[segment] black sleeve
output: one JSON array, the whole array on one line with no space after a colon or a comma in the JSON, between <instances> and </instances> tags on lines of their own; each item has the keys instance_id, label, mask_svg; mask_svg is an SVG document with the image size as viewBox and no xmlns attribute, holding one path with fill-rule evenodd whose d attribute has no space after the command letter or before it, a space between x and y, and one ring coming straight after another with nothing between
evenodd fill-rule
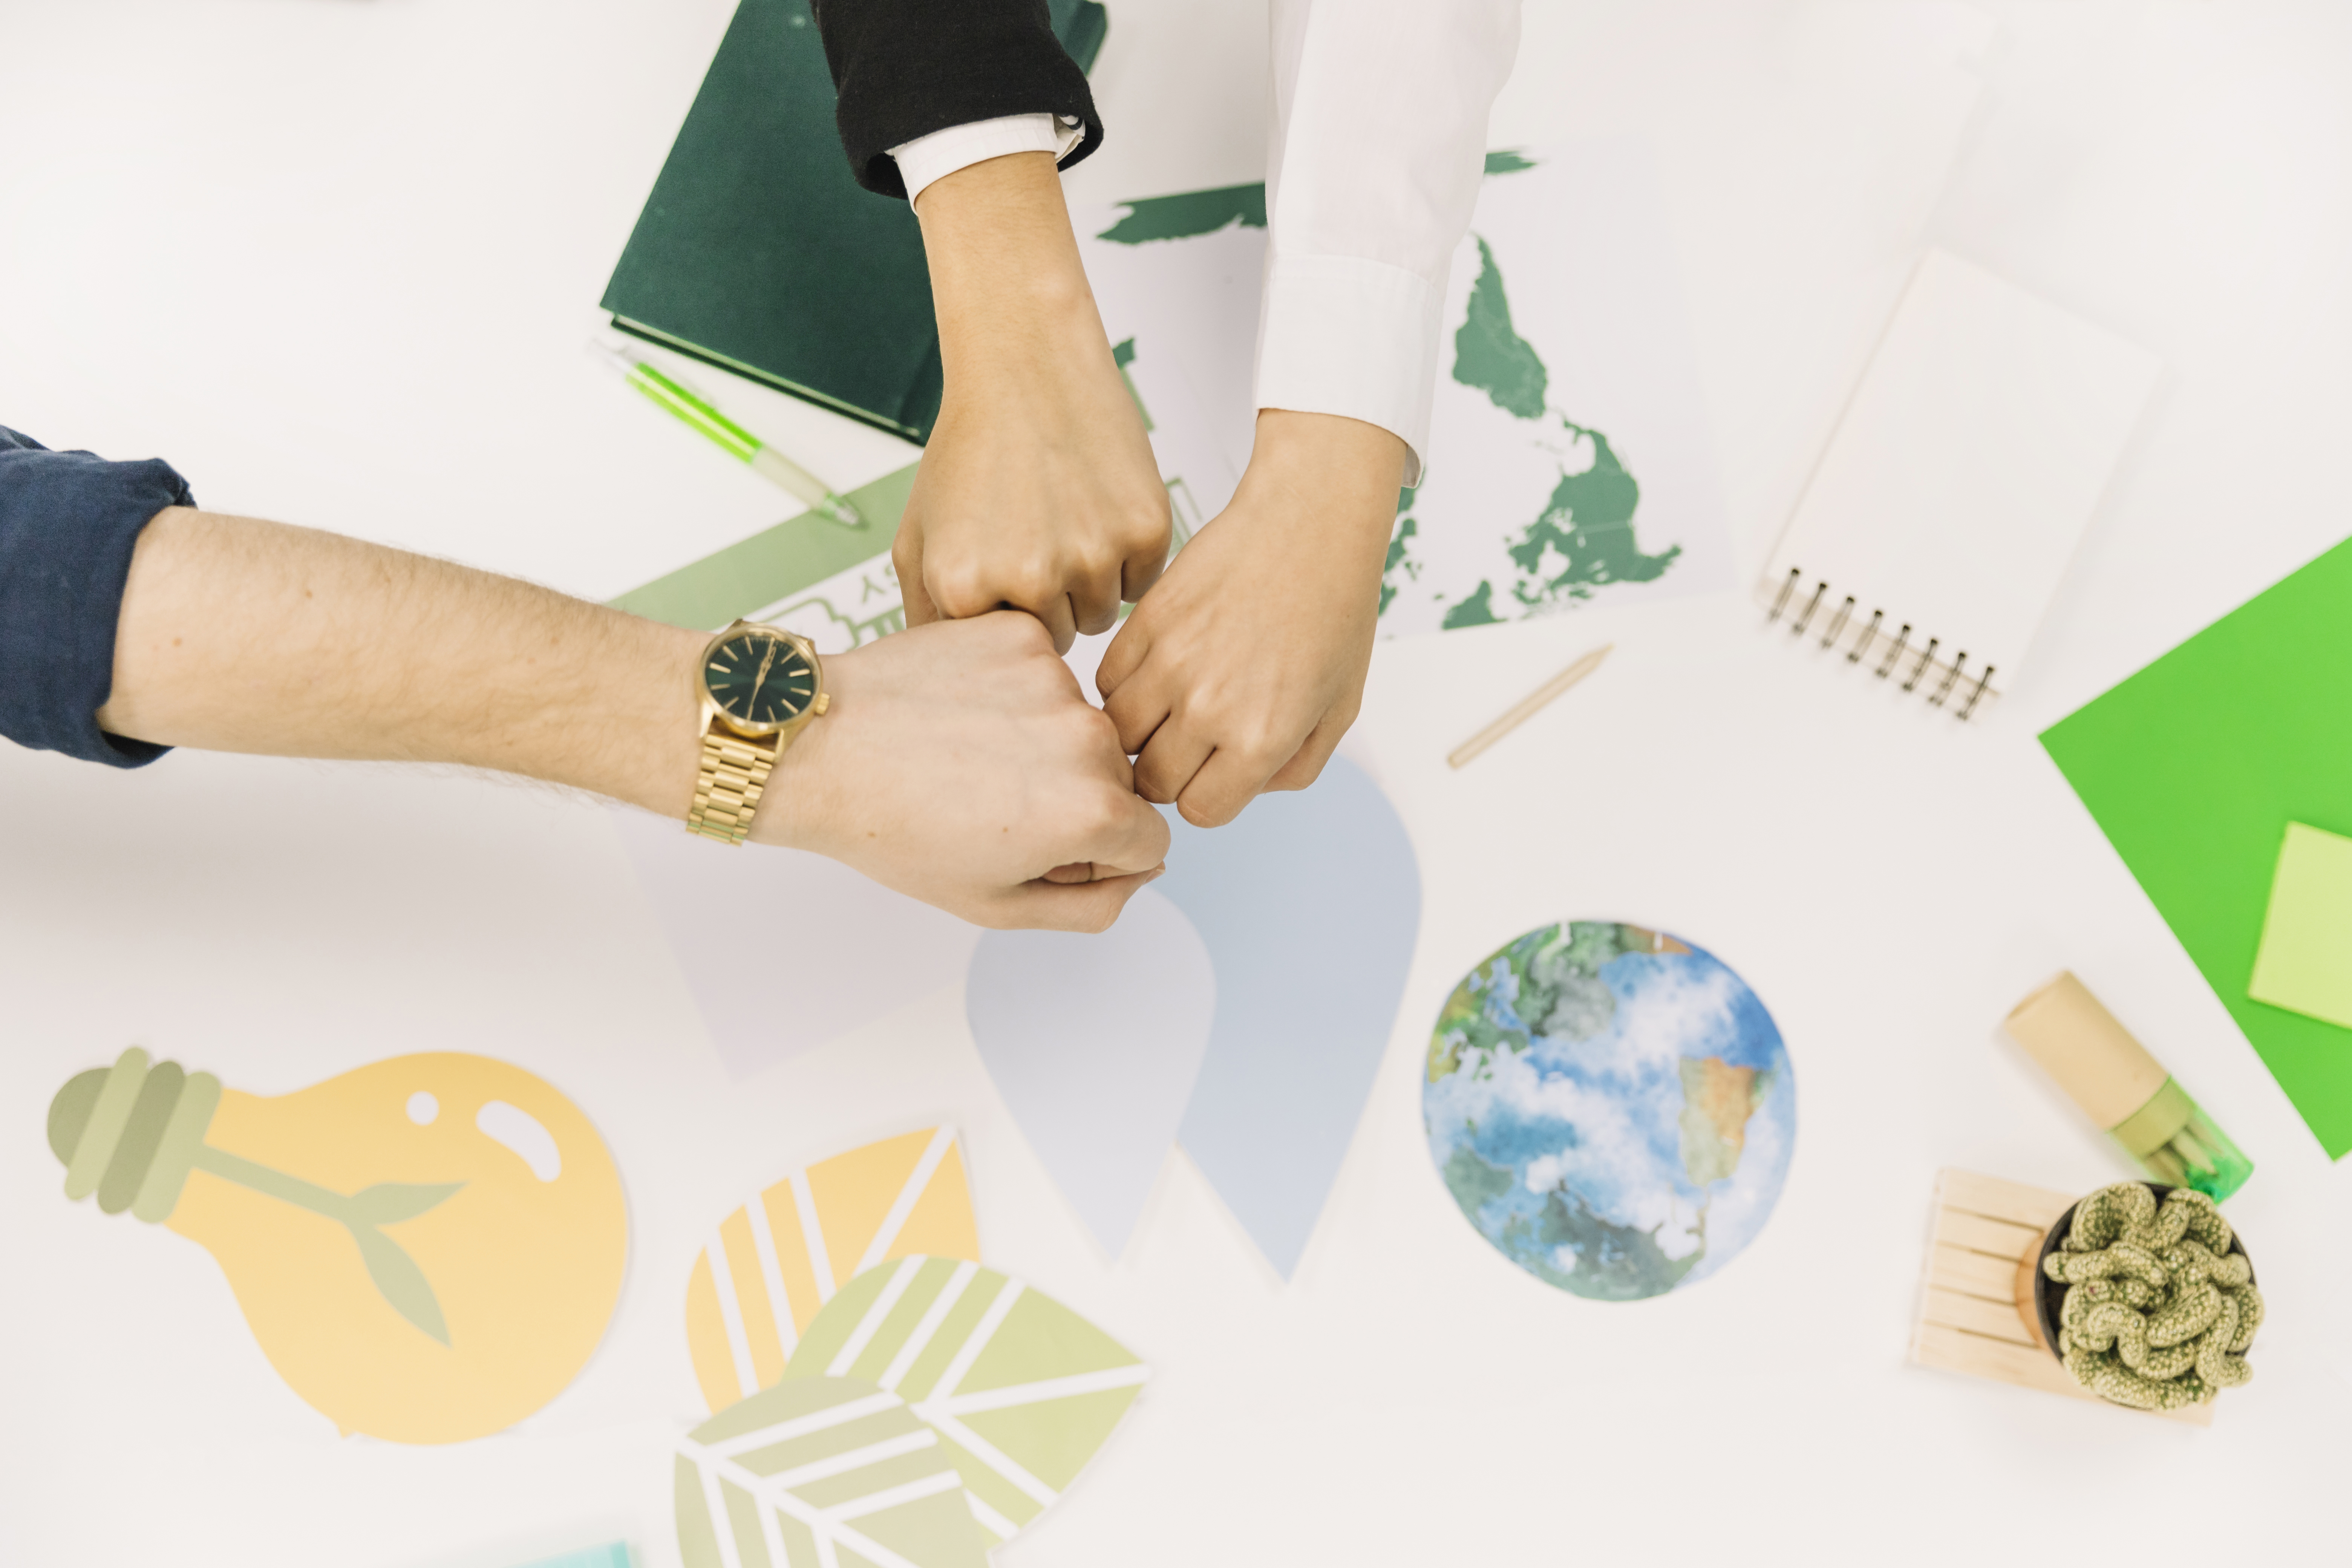
<instances>
[{"instance_id":1,"label":"black sleeve","mask_svg":"<svg viewBox=\"0 0 2352 1568\"><path fill-rule=\"evenodd\" d=\"M1084 139L1061 163L1066 168L1099 146L1104 132L1084 72L1055 37L1046 0L811 0L838 96L837 126L858 184L881 195L904 198L905 186L887 149L958 124L1045 111L1084 125Z\"/></svg>"},{"instance_id":2,"label":"black sleeve","mask_svg":"<svg viewBox=\"0 0 2352 1568\"><path fill-rule=\"evenodd\" d=\"M95 716L110 694L117 622L134 545L145 524L167 506L194 504L187 484L163 461L107 462L86 452L55 452L0 426L0 735L19 744L121 767L143 766L169 748L106 734Z\"/></svg>"}]
</instances>

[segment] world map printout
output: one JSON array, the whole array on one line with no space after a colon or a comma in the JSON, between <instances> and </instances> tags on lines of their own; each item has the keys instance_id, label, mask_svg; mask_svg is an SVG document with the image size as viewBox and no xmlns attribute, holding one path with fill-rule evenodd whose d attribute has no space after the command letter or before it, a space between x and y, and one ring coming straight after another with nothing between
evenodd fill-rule
<instances>
[{"instance_id":1,"label":"world map printout","mask_svg":"<svg viewBox=\"0 0 2352 1568\"><path fill-rule=\"evenodd\" d=\"M1380 592L1382 635L1454 629L1553 614L1578 605L1731 587L1734 577L1699 382L1676 285L1674 254L1649 158L1638 143L1603 142L1540 153L1491 153L1475 217L1451 268L1423 483L1402 493ZM1080 220L1081 247L1104 319L1160 455L1181 538L1221 510L1249 456L1255 405L1252 379L1267 216L1265 187L1250 184L1131 202Z\"/></svg>"}]
</instances>

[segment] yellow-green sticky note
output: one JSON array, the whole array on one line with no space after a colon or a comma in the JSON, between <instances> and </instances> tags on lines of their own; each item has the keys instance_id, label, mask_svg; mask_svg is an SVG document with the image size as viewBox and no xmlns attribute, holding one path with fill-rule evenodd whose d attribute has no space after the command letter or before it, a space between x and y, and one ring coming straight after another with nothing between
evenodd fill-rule
<instances>
[{"instance_id":1,"label":"yellow-green sticky note","mask_svg":"<svg viewBox=\"0 0 2352 1568\"><path fill-rule=\"evenodd\" d=\"M2352 1029L2352 839L2300 823L2289 823L2271 890L2263 932L2249 986L2252 999Z\"/></svg>"}]
</instances>

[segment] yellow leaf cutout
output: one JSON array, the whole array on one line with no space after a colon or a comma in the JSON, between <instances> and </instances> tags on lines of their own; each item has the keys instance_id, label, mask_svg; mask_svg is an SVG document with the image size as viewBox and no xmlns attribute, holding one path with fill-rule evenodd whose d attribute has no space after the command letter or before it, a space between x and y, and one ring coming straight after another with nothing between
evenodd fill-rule
<instances>
[{"instance_id":1,"label":"yellow leaf cutout","mask_svg":"<svg viewBox=\"0 0 2352 1568\"><path fill-rule=\"evenodd\" d=\"M779 1381L801 1335L838 1288L885 1260L918 1254L978 1260L976 1228L960 1147L952 1129L938 1128L877 1142L789 1173L723 1220L693 1266L687 1294L688 1341L696 1374L713 1415Z\"/></svg>"}]
</instances>

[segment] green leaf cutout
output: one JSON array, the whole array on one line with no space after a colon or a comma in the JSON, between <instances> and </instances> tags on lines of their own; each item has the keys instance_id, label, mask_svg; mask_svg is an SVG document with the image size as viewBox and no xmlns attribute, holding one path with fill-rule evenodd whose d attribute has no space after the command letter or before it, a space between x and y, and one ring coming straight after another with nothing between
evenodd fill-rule
<instances>
[{"instance_id":1,"label":"green leaf cutout","mask_svg":"<svg viewBox=\"0 0 2352 1568\"><path fill-rule=\"evenodd\" d=\"M409 1322L446 1346L451 1343L446 1323L431 1286L421 1268L396 1243L372 1227L353 1224L350 1229L373 1281L388 1303Z\"/></svg>"},{"instance_id":2,"label":"green leaf cutout","mask_svg":"<svg viewBox=\"0 0 2352 1568\"><path fill-rule=\"evenodd\" d=\"M352 1237L373 1281L388 1303L409 1322L446 1347L451 1341L445 1319L425 1275L400 1246L380 1233L376 1226L407 1220L432 1209L461 1188L465 1184L377 1184L350 1196L206 1144L194 1150L192 1165L251 1190L327 1217L343 1226Z\"/></svg>"},{"instance_id":3,"label":"green leaf cutout","mask_svg":"<svg viewBox=\"0 0 2352 1568\"><path fill-rule=\"evenodd\" d=\"M896 1396L853 1378L819 1378L781 1383L730 1405L681 1439L674 1469L680 1556L689 1568L988 1568L982 1536L961 1496L961 1479L939 1438Z\"/></svg>"},{"instance_id":4,"label":"green leaf cutout","mask_svg":"<svg viewBox=\"0 0 2352 1568\"><path fill-rule=\"evenodd\" d=\"M464 1184L417 1184L386 1183L370 1186L346 1199L347 1223L382 1226L422 1215L461 1189Z\"/></svg>"},{"instance_id":5,"label":"green leaf cutout","mask_svg":"<svg viewBox=\"0 0 2352 1568\"><path fill-rule=\"evenodd\" d=\"M1123 1417L1150 1372L1132 1353L1065 1306L1006 1276L968 1261L918 1256L882 1265L851 1280L819 1311L796 1346L779 1389L804 1379L856 1378L900 1397L940 1438L966 1489L968 1502L988 1544L994 1545L1029 1522L1069 1486Z\"/></svg>"}]
</instances>

